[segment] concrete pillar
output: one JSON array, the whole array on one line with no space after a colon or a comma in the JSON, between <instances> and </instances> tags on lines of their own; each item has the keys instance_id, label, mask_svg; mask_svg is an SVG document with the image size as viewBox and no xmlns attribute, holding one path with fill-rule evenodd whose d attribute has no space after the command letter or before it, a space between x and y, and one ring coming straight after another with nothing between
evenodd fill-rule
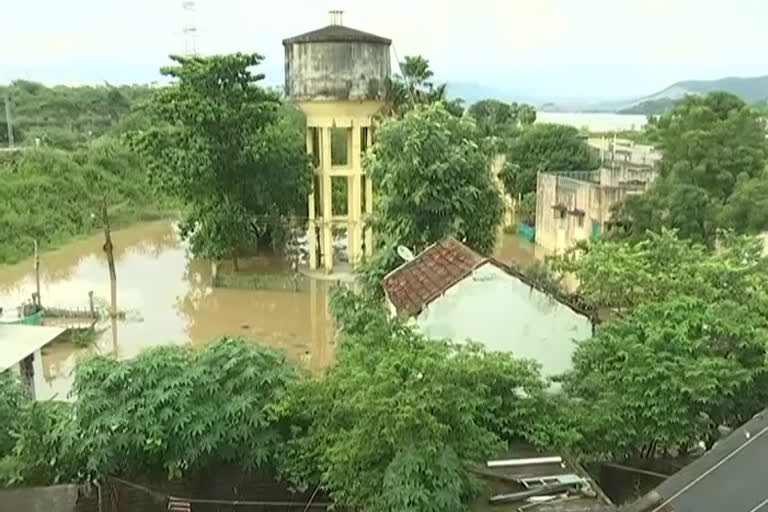
<instances>
[{"instance_id":1,"label":"concrete pillar","mask_svg":"<svg viewBox=\"0 0 768 512\"><path fill-rule=\"evenodd\" d=\"M320 178L322 190L322 203L321 240L324 263L324 267L327 273L331 272L333 268L332 222L332 187L330 171L331 169L331 127L322 127L321 173Z\"/></svg>"},{"instance_id":2,"label":"concrete pillar","mask_svg":"<svg viewBox=\"0 0 768 512\"><path fill-rule=\"evenodd\" d=\"M309 268L313 270L317 269L317 239L315 215L315 174L317 171L313 165L312 174L312 189L308 197L308 220L307 231L309 259ZM306 145L307 153L311 154L313 149L312 128L308 126L306 136Z\"/></svg>"},{"instance_id":3,"label":"concrete pillar","mask_svg":"<svg viewBox=\"0 0 768 512\"><path fill-rule=\"evenodd\" d=\"M369 176L367 176L365 182L365 213L369 215L373 212L373 195L372 182ZM373 240L372 229L369 227L365 229L365 255L368 257L372 256L373 252ZM372 127L369 125L367 132L367 147L371 148L373 144L372 131Z\"/></svg>"},{"instance_id":4,"label":"concrete pillar","mask_svg":"<svg viewBox=\"0 0 768 512\"><path fill-rule=\"evenodd\" d=\"M361 181L362 167L361 162L360 127L353 123L351 134L351 171L348 181L348 211L349 221L348 225L349 247L349 254L350 262L356 266L361 262L362 242L362 228Z\"/></svg>"}]
</instances>

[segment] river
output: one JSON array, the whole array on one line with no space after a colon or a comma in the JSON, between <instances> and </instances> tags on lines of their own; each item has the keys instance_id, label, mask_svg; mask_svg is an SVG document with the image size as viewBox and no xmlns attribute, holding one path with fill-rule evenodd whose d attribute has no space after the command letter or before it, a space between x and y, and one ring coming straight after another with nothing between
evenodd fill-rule
<instances>
[{"instance_id":1,"label":"river","mask_svg":"<svg viewBox=\"0 0 768 512\"><path fill-rule=\"evenodd\" d=\"M608 132L634 130L641 130L647 123L646 115L607 113L585 113L563 112L537 112L537 122L565 124L580 129L586 127L589 132Z\"/></svg>"},{"instance_id":2,"label":"river","mask_svg":"<svg viewBox=\"0 0 768 512\"><path fill-rule=\"evenodd\" d=\"M210 262L190 257L171 222L159 220L112 232L116 265L118 308L127 312L126 318L116 322L116 340L108 323L105 330L90 348L78 348L67 342L59 342L43 348L41 358L35 358L35 393L38 399L66 399L72 384L74 366L79 356L91 351L114 355L121 359L131 358L147 347L169 344L188 344L201 346L220 336L235 335L284 351L288 358L316 371L326 368L333 361L334 347L333 327L328 308L329 281L313 280L306 291L253 290L212 287ZM92 290L97 300L105 301L109 296L108 270L102 249L103 235L94 235L42 254L40 259L41 297L43 305L71 308L87 308L88 292ZM0 304L9 309L29 299L35 286L32 260L26 260L17 264L0 266ZM525 266L542 256L535 246L515 236L504 235L495 253L499 259ZM267 257L244 262L243 272L277 272L285 268L282 262Z\"/></svg>"}]
</instances>

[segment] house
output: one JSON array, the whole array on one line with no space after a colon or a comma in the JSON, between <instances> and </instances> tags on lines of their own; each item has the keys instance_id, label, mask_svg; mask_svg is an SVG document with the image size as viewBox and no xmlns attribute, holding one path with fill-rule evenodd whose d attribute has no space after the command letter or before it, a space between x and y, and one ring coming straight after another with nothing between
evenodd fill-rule
<instances>
[{"instance_id":1,"label":"house","mask_svg":"<svg viewBox=\"0 0 768 512\"><path fill-rule=\"evenodd\" d=\"M43 369L39 367L41 359L40 350L45 346L61 337L67 329L61 327L22 325L0 323L0 373L7 371L19 376L22 381L28 388L31 396L35 396L34 379L35 374L41 375Z\"/></svg>"},{"instance_id":2,"label":"house","mask_svg":"<svg viewBox=\"0 0 768 512\"><path fill-rule=\"evenodd\" d=\"M662 153L652 145L639 144L627 139L600 137L602 138L588 138L587 143L601 163L602 167L613 169L632 169L636 170L647 169L655 169L660 165L662 158Z\"/></svg>"},{"instance_id":3,"label":"house","mask_svg":"<svg viewBox=\"0 0 768 512\"><path fill-rule=\"evenodd\" d=\"M516 270L494 259L480 255L455 239L449 238L431 246L387 275L382 282L390 312L408 316L416 327L427 336L461 342L471 339L481 342L492 351L509 351L520 357L539 361L544 377L562 374L571 368L571 357L576 345L574 341L589 338L593 331L592 315L574 303L546 292Z\"/></svg>"},{"instance_id":4,"label":"house","mask_svg":"<svg viewBox=\"0 0 768 512\"><path fill-rule=\"evenodd\" d=\"M713 448L690 464L670 477L653 490L627 508L627 512L705 512L710 511L747 512L768 511L768 488L766 484L766 462L768 458L768 409L765 409L724 439L715 444Z\"/></svg>"},{"instance_id":5,"label":"house","mask_svg":"<svg viewBox=\"0 0 768 512\"><path fill-rule=\"evenodd\" d=\"M572 247L579 241L598 237L609 228L613 207L629 195L644 193L655 180L656 172L654 168L629 168L621 167L613 169L603 168L593 171L549 172L539 173L537 179L536 212L536 243L553 252L562 252Z\"/></svg>"}]
</instances>

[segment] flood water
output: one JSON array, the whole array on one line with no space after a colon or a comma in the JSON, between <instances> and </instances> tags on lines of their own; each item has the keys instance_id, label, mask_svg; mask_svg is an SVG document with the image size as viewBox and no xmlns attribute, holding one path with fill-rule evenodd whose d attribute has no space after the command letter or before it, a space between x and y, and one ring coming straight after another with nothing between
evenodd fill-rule
<instances>
[{"instance_id":1,"label":"flood water","mask_svg":"<svg viewBox=\"0 0 768 512\"><path fill-rule=\"evenodd\" d=\"M116 265L118 308L127 312L126 319L117 321L116 344L109 325L91 349L123 359L136 356L142 349L163 344L188 344L200 346L219 336L238 335L285 352L287 357L315 370L326 367L333 359L333 331L327 307L330 282L313 280L308 291L249 290L211 287L211 265L207 261L190 258L169 221L142 224L128 229L112 232ZM109 283L106 259L102 250L103 235L97 235L40 255L41 299L44 306L68 308L88 308L88 291L104 302L109 296ZM35 392L38 399L65 398L71 386L73 369L77 358L87 350L62 342L47 346L35 363ZM35 287L32 260L27 260L15 265L0 267L0 304L8 310L28 300ZM244 270L275 272L281 263L264 259L251 262Z\"/></svg>"},{"instance_id":2,"label":"flood water","mask_svg":"<svg viewBox=\"0 0 768 512\"><path fill-rule=\"evenodd\" d=\"M127 312L126 318L116 321L115 339L109 321L103 326L105 330L91 348L83 349L66 342L58 342L43 348L41 357L35 357L35 393L38 399L66 399L73 380L72 371L79 356L89 351L115 355L121 359L131 358L147 347L170 344L189 344L199 347L222 335L239 335L260 344L282 350L288 358L314 371L321 370L332 363L334 351L334 331L328 309L328 294L332 283L313 279L308 290L298 291L240 289L212 287L211 265L208 261L191 258L170 221L158 221L112 232L116 265L118 308ZM44 306L66 308L88 308L88 291L93 291L97 302L105 303L110 294L106 259L102 250L103 235L96 235L40 255L41 299ZM9 310L28 300L35 288L33 264L30 259L17 264L0 266L0 305ZM515 236L505 234L497 247L496 258L524 267L542 256L539 248ZM277 259L259 258L240 265L243 272L278 272L286 267Z\"/></svg>"}]
</instances>

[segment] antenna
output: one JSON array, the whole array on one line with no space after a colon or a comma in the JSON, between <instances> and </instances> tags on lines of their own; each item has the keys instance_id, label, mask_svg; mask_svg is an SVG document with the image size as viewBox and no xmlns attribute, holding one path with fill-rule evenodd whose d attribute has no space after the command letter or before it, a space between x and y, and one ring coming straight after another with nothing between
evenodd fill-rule
<instances>
[{"instance_id":1,"label":"antenna","mask_svg":"<svg viewBox=\"0 0 768 512\"><path fill-rule=\"evenodd\" d=\"M195 4L194 0L182 0L183 18L183 23L182 30L184 41L184 56L190 57L191 56L198 56L198 46L197 29L195 23Z\"/></svg>"},{"instance_id":2,"label":"antenna","mask_svg":"<svg viewBox=\"0 0 768 512\"><path fill-rule=\"evenodd\" d=\"M400 257L406 262L412 261L415 257L411 250L403 245L399 245L397 248L397 252Z\"/></svg>"}]
</instances>

